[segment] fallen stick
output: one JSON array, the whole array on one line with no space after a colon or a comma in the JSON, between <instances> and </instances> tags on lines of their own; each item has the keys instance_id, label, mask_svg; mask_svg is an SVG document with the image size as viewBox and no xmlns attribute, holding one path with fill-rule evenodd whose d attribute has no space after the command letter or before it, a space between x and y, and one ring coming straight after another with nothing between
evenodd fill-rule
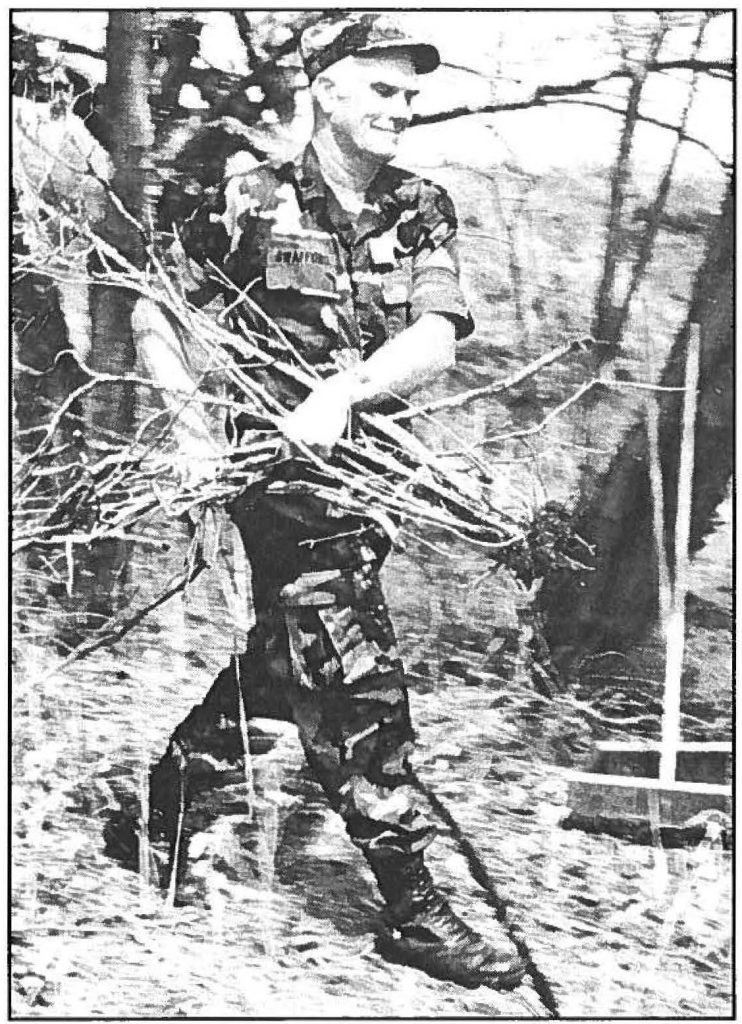
<instances>
[{"instance_id":1,"label":"fallen stick","mask_svg":"<svg viewBox=\"0 0 742 1024\"><path fill-rule=\"evenodd\" d=\"M413 406L389 416L391 420L398 421L412 418L420 415L433 413L448 408L455 408L477 398L502 392L533 376L544 368L575 352L585 352L598 343L590 336L586 336L581 339L570 341L547 352L507 378L420 406Z\"/></svg>"},{"instance_id":2,"label":"fallen stick","mask_svg":"<svg viewBox=\"0 0 742 1024\"><path fill-rule=\"evenodd\" d=\"M510 908L498 890L477 850L464 834L459 824L449 809L440 799L418 776L414 775L414 785L424 796L441 821L445 824L464 858L472 878L485 892L487 901L494 910L497 919L502 925L525 965L526 974L531 980L533 987L550 1018L557 1020L560 1016L557 1001L549 981L535 963L530 949L519 927L510 917Z\"/></svg>"},{"instance_id":3,"label":"fallen stick","mask_svg":"<svg viewBox=\"0 0 742 1024\"><path fill-rule=\"evenodd\" d=\"M181 591L191 582L196 579L207 566L206 562L199 556L183 574L154 600L112 628L103 636L92 639L82 644L70 655L51 671L52 676L65 671L70 665L119 640L134 628L150 613Z\"/></svg>"}]
</instances>

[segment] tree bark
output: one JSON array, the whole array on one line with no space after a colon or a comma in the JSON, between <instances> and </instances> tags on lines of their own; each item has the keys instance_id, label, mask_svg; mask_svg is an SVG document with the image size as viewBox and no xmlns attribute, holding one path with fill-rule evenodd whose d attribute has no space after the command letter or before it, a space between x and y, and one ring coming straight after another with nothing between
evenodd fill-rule
<instances>
[{"instance_id":1,"label":"tree bark","mask_svg":"<svg viewBox=\"0 0 742 1024\"><path fill-rule=\"evenodd\" d=\"M112 191L121 203L111 202L100 233L135 265L143 266L145 258L145 229L149 207L148 184L151 178L148 153L154 139L149 103L151 50L150 45L151 13L144 11L110 11L107 38L108 68L104 96L103 117L109 127L108 150L113 162ZM131 300L128 294L106 286L95 289L93 305L93 327L91 361L93 369L114 373L124 373L132 369L134 359L127 307ZM133 395L123 383L96 392L97 400L92 404L91 411L94 426L104 423L108 429L126 437L133 421Z\"/></svg>"},{"instance_id":2,"label":"tree bark","mask_svg":"<svg viewBox=\"0 0 742 1024\"><path fill-rule=\"evenodd\" d=\"M106 51L107 73L100 119L107 127L106 147L113 161L112 192L115 199L109 202L107 214L100 230L101 235L136 265L143 266L146 253L144 228L148 225L150 165L148 153L154 140L149 102L152 55L152 13L144 10L112 10L109 14ZM102 285L92 287L90 305L92 322L90 364L93 370L122 375L133 370L135 356L130 325L133 298L130 292ZM88 441L100 436L108 442L124 441L132 432L135 408L133 387L125 381L97 386L91 394L86 410ZM112 541L96 545L81 578L86 580L91 612L107 616L116 608L127 574L127 549L124 542Z\"/></svg>"}]
</instances>

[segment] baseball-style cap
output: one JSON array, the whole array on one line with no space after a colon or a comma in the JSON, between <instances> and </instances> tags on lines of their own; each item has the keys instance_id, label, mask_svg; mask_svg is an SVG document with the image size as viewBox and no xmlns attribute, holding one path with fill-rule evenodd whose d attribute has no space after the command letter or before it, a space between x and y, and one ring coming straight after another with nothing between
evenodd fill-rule
<instances>
[{"instance_id":1,"label":"baseball-style cap","mask_svg":"<svg viewBox=\"0 0 742 1024\"><path fill-rule=\"evenodd\" d=\"M320 22L305 30L302 36L300 47L306 73L311 82L327 68L348 56L383 50L402 50L410 54L418 74L430 73L440 65L440 56L436 47L429 43L424 43L409 35L402 26L399 20L385 11L359 14L352 14L331 22Z\"/></svg>"}]
</instances>

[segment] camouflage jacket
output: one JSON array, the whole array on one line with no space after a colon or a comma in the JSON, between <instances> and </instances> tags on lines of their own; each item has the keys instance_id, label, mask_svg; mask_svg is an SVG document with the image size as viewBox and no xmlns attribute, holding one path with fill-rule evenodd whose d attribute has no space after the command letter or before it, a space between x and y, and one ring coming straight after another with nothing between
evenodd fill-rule
<instances>
[{"instance_id":1,"label":"camouflage jacket","mask_svg":"<svg viewBox=\"0 0 742 1024\"><path fill-rule=\"evenodd\" d=\"M179 269L190 300L201 306L222 293L225 305L230 306L230 327L237 332L249 332L267 352L285 360L285 346L276 343L276 333L268 327L266 317L274 322L302 358L324 376L367 356L426 312L435 312L453 319L459 339L470 334L474 326L460 286L456 242L457 221L453 204L441 186L391 166L383 167L367 191L365 207L353 222L322 178L316 155L310 146L300 161L278 167L257 161L245 151L228 159L221 182L202 190L176 228L179 238ZM290 407L304 397L298 384L266 373L266 384Z\"/></svg>"}]
</instances>

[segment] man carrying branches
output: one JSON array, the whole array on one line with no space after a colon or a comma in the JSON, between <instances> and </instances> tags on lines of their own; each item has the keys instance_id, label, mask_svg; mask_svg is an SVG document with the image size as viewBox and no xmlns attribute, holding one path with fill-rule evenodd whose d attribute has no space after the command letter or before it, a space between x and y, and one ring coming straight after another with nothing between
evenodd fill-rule
<instances>
[{"instance_id":1,"label":"man carrying branches","mask_svg":"<svg viewBox=\"0 0 742 1024\"><path fill-rule=\"evenodd\" d=\"M296 723L309 764L372 869L387 907L389 954L405 963L468 986L516 987L524 967L508 938L493 946L462 922L435 887L423 856L436 831L416 802L409 760L414 738L403 671L378 575L391 544L383 516L350 514L317 493L322 461L353 422L353 410L376 408L434 378L453 363L455 342L474 328L458 279L455 211L446 193L434 184L390 166L402 131L409 125L418 77L439 65L436 48L408 38L388 16L364 14L313 26L302 36L302 57L311 84L315 122L311 144L297 163L276 167L240 152L228 159L220 186L184 200L174 239L190 301L203 305L222 293L233 332L265 337L265 322L273 322L296 367L317 380L309 392L299 376L277 372L270 362L243 367L283 410L284 452L264 480L247 488L230 509L251 561L256 619L245 651L220 674L206 698L177 729L151 780L151 802L162 833L173 836L172 794L183 774L193 779L209 764L229 763L240 748L240 699L254 715L290 718ZM181 395L196 388L184 347L163 313L149 300L139 300L132 319L138 351L153 380ZM204 420L190 407L175 423L190 473L206 472L217 447ZM265 427L254 415L233 415L228 426L234 440Z\"/></svg>"}]
</instances>

